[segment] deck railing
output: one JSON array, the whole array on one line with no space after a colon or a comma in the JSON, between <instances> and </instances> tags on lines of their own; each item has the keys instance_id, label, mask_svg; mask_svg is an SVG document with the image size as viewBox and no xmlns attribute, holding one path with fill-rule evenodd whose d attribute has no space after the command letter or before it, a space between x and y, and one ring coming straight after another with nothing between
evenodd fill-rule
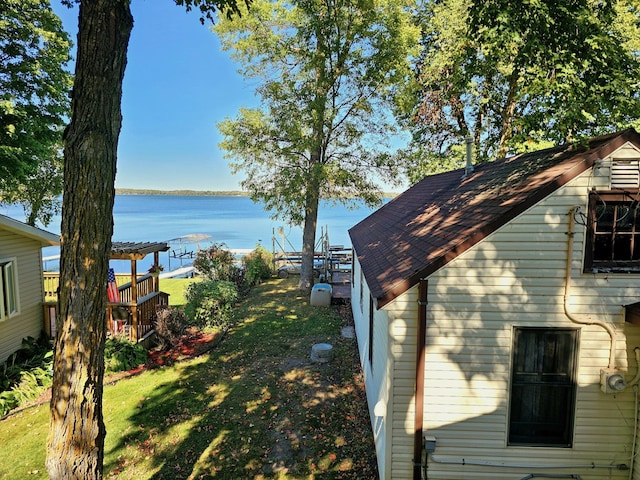
<instances>
[{"instance_id":1,"label":"deck railing","mask_svg":"<svg viewBox=\"0 0 640 480\"><path fill-rule=\"evenodd\" d=\"M136 292L137 302L132 302L133 290L131 282L125 283L118 287L120 295L120 302L108 302L106 316L108 332L113 335L120 334L126 334L132 341L142 341L152 333L155 327L156 311L159 307L168 305L168 294L158 290L158 279L149 273L136 279ZM57 293L59 282L59 273L44 272L44 286L45 298L43 303L44 321L44 329L52 337L56 335L55 320L57 313ZM131 278L129 277L120 276L120 278Z\"/></svg>"},{"instance_id":2,"label":"deck railing","mask_svg":"<svg viewBox=\"0 0 640 480\"><path fill-rule=\"evenodd\" d=\"M59 285L60 276L59 272L43 272L44 288L44 293L45 299L52 300L57 298L57 293ZM131 276L124 274L116 274L116 283L119 285L126 286L130 281Z\"/></svg>"},{"instance_id":3,"label":"deck railing","mask_svg":"<svg viewBox=\"0 0 640 480\"><path fill-rule=\"evenodd\" d=\"M57 293L59 285L60 274L56 272L43 272L44 286L44 292L45 300L49 300L57 298Z\"/></svg>"}]
</instances>

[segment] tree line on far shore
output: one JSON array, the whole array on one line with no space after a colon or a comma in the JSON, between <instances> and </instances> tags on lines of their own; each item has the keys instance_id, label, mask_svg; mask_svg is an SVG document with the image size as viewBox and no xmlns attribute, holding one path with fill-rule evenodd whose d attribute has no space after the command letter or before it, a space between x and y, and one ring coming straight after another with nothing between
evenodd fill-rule
<instances>
[{"instance_id":1,"label":"tree line on far shore","mask_svg":"<svg viewBox=\"0 0 640 480\"><path fill-rule=\"evenodd\" d=\"M237 196L248 197L250 196L249 192L243 191L226 191L194 190L168 190L146 189L115 188L115 195L153 195L176 196ZM394 192L382 192L381 198L392 198L398 194Z\"/></svg>"},{"instance_id":2,"label":"tree line on far shore","mask_svg":"<svg viewBox=\"0 0 640 480\"><path fill-rule=\"evenodd\" d=\"M207 191L193 190L168 190L146 189L115 188L115 195L155 195L178 196L249 196L248 192L238 191L213 191L205 190Z\"/></svg>"}]
</instances>

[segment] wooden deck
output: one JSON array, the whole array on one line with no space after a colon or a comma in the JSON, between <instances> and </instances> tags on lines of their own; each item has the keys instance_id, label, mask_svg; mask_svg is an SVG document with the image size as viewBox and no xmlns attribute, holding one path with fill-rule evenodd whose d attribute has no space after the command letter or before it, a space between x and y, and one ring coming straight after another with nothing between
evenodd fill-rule
<instances>
[{"instance_id":1,"label":"wooden deck","mask_svg":"<svg viewBox=\"0 0 640 480\"><path fill-rule=\"evenodd\" d=\"M131 270L129 275L115 275L115 279L118 286L117 302L107 302L106 309L106 320L108 333L112 335L125 334L134 342L140 342L147 341L154 332L157 309L167 306L169 295L159 289L159 276L155 273L137 274L137 261L144 259L147 255L152 254L154 261L153 266L159 266L159 253L169 249L169 245L164 242L113 242L109 258L113 260L130 260ZM58 290L60 279L60 274L56 272L44 272L43 277L44 284L43 321L43 329L51 338L56 336L56 318L58 314ZM107 282L105 277L105 294Z\"/></svg>"},{"instance_id":2,"label":"wooden deck","mask_svg":"<svg viewBox=\"0 0 640 480\"><path fill-rule=\"evenodd\" d=\"M129 282L119 286L120 302L107 302L107 308L106 319L108 332L112 335L125 334L133 341L142 341L154 331L156 315L156 310L160 307L167 306L169 295L159 290L158 283L158 278L150 274L146 274L136 279L135 287ZM50 337L54 337L56 333L55 321L57 314L57 286L59 282L59 273L47 273L45 277L45 300L43 304L44 314L44 329Z\"/></svg>"},{"instance_id":3,"label":"wooden deck","mask_svg":"<svg viewBox=\"0 0 640 480\"><path fill-rule=\"evenodd\" d=\"M350 301L351 297L351 271L334 271L331 276L332 294L332 303L346 303Z\"/></svg>"}]
</instances>

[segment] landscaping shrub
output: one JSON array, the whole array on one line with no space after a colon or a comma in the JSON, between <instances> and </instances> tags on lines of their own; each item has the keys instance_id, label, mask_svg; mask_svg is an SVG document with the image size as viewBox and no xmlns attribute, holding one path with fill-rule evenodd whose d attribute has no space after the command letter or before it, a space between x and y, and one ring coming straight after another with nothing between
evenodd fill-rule
<instances>
[{"instance_id":1,"label":"landscaping shrub","mask_svg":"<svg viewBox=\"0 0 640 480\"><path fill-rule=\"evenodd\" d=\"M235 265L235 261L233 253L227 249L225 243L213 243L208 249L202 249L198 251L194 260L193 265L200 274L210 280L226 280L230 281L231 274Z\"/></svg>"},{"instance_id":2,"label":"landscaping shrub","mask_svg":"<svg viewBox=\"0 0 640 480\"><path fill-rule=\"evenodd\" d=\"M243 297L247 295L250 289L250 285L247 281L245 268L240 266L235 265L230 272L229 278L225 279L232 283L236 286L237 293L239 297Z\"/></svg>"},{"instance_id":3,"label":"landscaping shrub","mask_svg":"<svg viewBox=\"0 0 640 480\"><path fill-rule=\"evenodd\" d=\"M220 280L205 280L205 281L189 285L186 295L189 311L195 324L202 328L211 327L218 327L222 329L227 329L229 322L229 314L232 307L238 298L238 289L233 282Z\"/></svg>"},{"instance_id":4,"label":"landscaping shrub","mask_svg":"<svg viewBox=\"0 0 640 480\"><path fill-rule=\"evenodd\" d=\"M43 334L40 338L28 337L22 340L22 347L11 355L0 367L0 417L5 415L11 410L30 400L37 398L52 382L52 368L53 354L47 336Z\"/></svg>"},{"instance_id":5,"label":"landscaping shrub","mask_svg":"<svg viewBox=\"0 0 640 480\"><path fill-rule=\"evenodd\" d=\"M147 356L147 351L142 345L132 341L124 336L119 335L107 338L105 344L105 373L113 373L121 371L127 371L146 362Z\"/></svg>"},{"instance_id":6,"label":"landscaping shrub","mask_svg":"<svg viewBox=\"0 0 640 480\"><path fill-rule=\"evenodd\" d=\"M188 324L188 318L182 309L171 307L158 309L156 316L156 326L155 328L159 347L163 350L167 350L177 345Z\"/></svg>"},{"instance_id":7,"label":"landscaping shrub","mask_svg":"<svg viewBox=\"0 0 640 480\"><path fill-rule=\"evenodd\" d=\"M251 286L261 283L261 281L269 279L273 275L272 262L272 254L261 245L257 245L255 249L243 258L243 263L245 267L245 274L247 283Z\"/></svg>"},{"instance_id":8,"label":"landscaping shrub","mask_svg":"<svg viewBox=\"0 0 640 480\"><path fill-rule=\"evenodd\" d=\"M0 367L0 417L23 404L38 397L52 384L53 364L53 352L47 336L43 334L38 340L32 337L23 339L21 349L13 353ZM129 340L123 336L107 338L105 345L105 373L112 373L128 370L146 362L147 352L143 346Z\"/></svg>"},{"instance_id":9,"label":"landscaping shrub","mask_svg":"<svg viewBox=\"0 0 640 480\"><path fill-rule=\"evenodd\" d=\"M213 281L227 281L235 284L238 294L244 296L248 291L250 286L247 281L244 267L238 263L231 251L227 249L225 243L214 243L209 248L198 251L193 264L197 271L206 279Z\"/></svg>"}]
</instances>

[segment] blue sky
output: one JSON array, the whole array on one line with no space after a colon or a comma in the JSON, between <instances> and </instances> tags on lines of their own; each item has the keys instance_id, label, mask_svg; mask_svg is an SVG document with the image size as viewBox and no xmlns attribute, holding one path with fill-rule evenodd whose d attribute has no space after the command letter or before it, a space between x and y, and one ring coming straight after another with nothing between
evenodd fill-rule
<instances>
[{"instance_id":1,"label":"blue sky","mask_svg":"<svg viewBox=\"0 0 640 480\"><path fill-rule=\"evenodd\" d=\"M215 125L226 118L234 117L241 106L254 107L258 103L253 94L255 88L236 73L237 67L220 48L220 43L208 24L201 25L197 12L187 13L183 7L176 6L172 0L132 0L134 28L131 36L122 99L123 123L119 144L116 188L218 190L240 190L241 175L233 175L217 144L222 140ZM61 5L60 0L52 0L52 8L62 19L65 27L76 44L77 26L77 8L69 9Z\"/></svg>"}]
</instances>

